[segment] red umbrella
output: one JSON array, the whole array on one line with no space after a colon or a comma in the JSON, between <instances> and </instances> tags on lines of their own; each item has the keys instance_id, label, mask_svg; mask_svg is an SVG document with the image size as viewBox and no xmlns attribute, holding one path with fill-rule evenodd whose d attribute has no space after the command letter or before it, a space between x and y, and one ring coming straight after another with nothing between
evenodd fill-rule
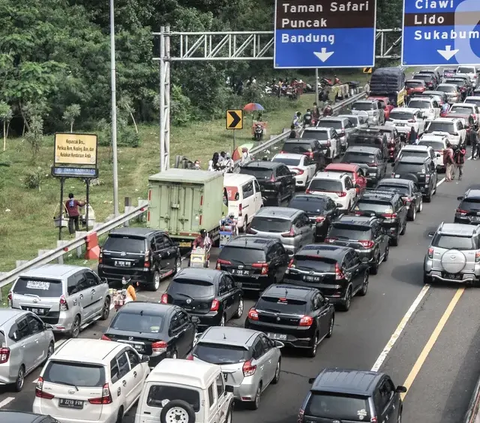
<instances>
[{"instance_id":1,"label":"red umbrella","mask_svg":"<svg viewBox=\"0 0 480 423\"><path fill-rule=\"evenodd\" d=\"M244 106L243 110L247 112L259 111L263 111L265 110L263 106L262 106L258 103L248 103L248 104Z\"/></svg>"}]
</instances>

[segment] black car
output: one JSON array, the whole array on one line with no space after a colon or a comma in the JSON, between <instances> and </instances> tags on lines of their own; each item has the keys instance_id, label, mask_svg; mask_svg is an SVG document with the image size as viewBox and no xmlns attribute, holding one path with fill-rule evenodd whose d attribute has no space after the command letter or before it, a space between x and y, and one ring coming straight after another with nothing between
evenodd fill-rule
<instances>
[{"instance_id":1,"label":"black car","mask_svg":"<svg viewBox=\"0 0 480 423\"><path fill-rule=\"evenodd\" d=\"M246 328L265 332L270 339L282 341L286 346L306 349L309 356L315 357L319 343L326 337L331 337L333 333L335 314L334 307L316 288L298 287L284 284L270 286L260 297L254 306L249 311L245 324Z\"/></svg>"},{"instance_id":2,"label":"black car","mask_svg":"<svg viewBox=\"0 0 480 423\"><path fill-rule=\"evenodd\" d=\"M173 278L166 291L161 298L162 304L172 304L183 307L190 315L199 317L198 327L201 329L211 326L224 326L227 322L233 318L241 318L243 314L244 306L243 294L241 288L227 272L212 269L190 268L184 268Z\"/></svg>"},{"instance_id":3,"label":"black car","mask_svg":"<svg viewBox=\"0 0 480 423\"><path fill-rule=\"evenodd\" d=\"M305 247L297 253L289 266L284 282L293 285L319 289L322 294L333 304L346 312L350 309L352 297L356 295L363 296L367 295L369 280L369 266L352 247L322 244L312 244Z\"/></svg>"},{"instance_id":4,"label":"black car","mask_svg":"<svg viewBox=\"0 0 480 423\"><path fill-rule=\"evenodd\" d=\"M297 419L297 423L318 422L378 422L401 423L403 404L400 394L408 392L404 386L395 386L389 376L385 374L371 371L335 369L323 369L318 376L309 380L312 386L301 407Z\"/></svg>"},{"instance_id":5,"label":"black car","mask_svg":"<svg viewBox=\"0 0 480 423\"><path fill-rule=\"evenodd\" d=\"M280 206L283 200L293 197L295 193L296 185L295 174L291 172L287 166L281 163L268 161L253 161L248 163L240 168L240 174L245 174L255 176L259 184L263 198L270 204Z\"/></svg>"},{"instance_id":6,"label":"black car","mask_svg":"<svg viewBox=\"0 0 480 423\"><path fill-rule=\"evenodd\" d=\"M242 290L262 291L269 286L282 280L289 262L289 256L281 242L279 240L256 237L257 236L241 236L233 239L226 244L221 250L216 264L216 268L227 272L231 274L235 281L241 283Z\"/></svg>"},{"instance_id":7,"label":"black car","mask_svg":"<svg viewBox=\"0 0 480 423\"><path fill-rule=\"evenodd\" d=\"M405 234L407 226L407 222L408 208L400 193L389 191L369 191L360 199L356 203L353 210L356 216L375 216L382 219L382 226L390 237L391 245L398 246L400 236Z\"/></svg>"},{"instance_id":8,"label":"black car","mask_svg":"<svg viewBox=\"0 0 480 423\"><path fill-rule=\"evenodd\" d=\"M411 156L407 156L399 159L395 164L392 173L392 178L399 179L410 179L415 183L421 192L426 202L430 202L437 189L437 175L436 166L433 160L430 158Z\"/></svg>"},{"instance_id":9,"label":"black car","mask_svg":"<svg viewBox=\"0 0 480 423\"><path fill-rule=\"evenodd\" d=\"M143 286L154 291L158 290L162 279L175 274L181 267L181 255L178 244L174 243L166 232L148 228L132 228L115 229L110 232L106 241L101 250L99 258L98 271L100 278L107 280L110 284L120 282L123 277L132 278L134 282L138 282Z\"/></svg>"},{"instance_id":10,"label":"black car","mask_svg":"<svg viewBox=\"0 0 480 423\"><path fill-rule=\"evenodd\" d=\"M43 415L27 412L7 410L0 410L0 422L5 423L59 423L57 420L49 415Z\"/></svg>"},{"instance_id":11,"label":"black car","mask_svg":"<svg viewBox=\"0 0 480 423\"><path fill-rule=\"evenodd\" d=\"M361 261L367 264L370 268L370 273L377 274L379 266L382 262L387 261L389 256L389 238L385 229L382 225L383 220L374 216L343 216L338 221L334 222L325 241L327 244L353 248L359 256Z\"/></svg>"},{"instance_id":12,"label":"black car","mask_svg":"<svg viewBox=\"0 0 480 423\"><path fill-rule=\"evenodd\" d=\"M367 186L371 187L376 185L379 180L385 177L388 165L387 160L388 156L385 156L380 149L374 147L360 146L354 146L348 148L345 154L340 161L342 163L350 163L355 164L362 168L367 182Z\"/></svg>"},{"instance_id":13,"label":"black car","mask_svg":"<svg viewBox=\"0 0 480 423\"><path fill-rule=\"evenodd\" d=\"M132 346L139 354L149 356L149 365L153 367L165 358L185 358L193 347L198 321L197 317L191 317L179 306L136 301L125 304L117 313L102 337L102 340L126 343Z\"/></svg>"},{"instance_id":14,"label":"black car","mask_svg":"<svg viewBox=\"0 0 480 423\"><path fill-rule=\"evenodd\" d=\"M378 130L381 134L386 136L387 138L388 160L393 163L400 152L402 145L400 138L400 135L396 127L392 125L387 126L373 127L373 129Z\"/></svg>"},{"instance_id":15,"label":"black car","mask_svg":"<svg viewBox=\"0 0 480 423\"><path fill-rule=\"evenodd\" d=\"M332 199L324 195L310 195L307 194L303 195L298 195L293 198L287 206L291 208L302 210L308 215L311 222L315 224L315 241L323 241L330 227L332 221L339 217L342 214L340 210Z\"/></svg>"},{"instance_id":16,"label":"black car","mask_svg":"<svg viewBox=\"0 0 480 423\"><path fill-rule=\"evenodd\" d=\"M414 74L412 79L419 80L423 80L425 83L426 87L430 90L434 90L437 86L438 84L434 75L430 74L429 74L417 73L419 74Z\"/></svg>"},{"instance_id":17,"label":"black car","mask_svg":"<svg viewBox=\"0 0 480 423\"><path fill-rule=\"evenodd\" d=\"M416 219L416 213L423 211L423 196L419 189L412 180L406 179L385 178L380 181L376 188L379 191L389 191L396 192L400 194L408 209L408 215L407 213L408 220L413 221Z\"/></svg>"},{"instance_id":18,"label":"black car","mask_svg":"<svg viewBox=\"0 0 480 423\"><path fill-rule=\"evenodd\" d=\"M302 154L307 155L311 159L317 164L317 170L323 169L326 165L326 151L324 147L318 139L314 138L308 138L306 137L301 139L287 139L284 144L281 150L281 153Z\"/></svg>"},{"instance_id":19,"label":"black car","mask_svg":"<svg viewBox=\"0 0 480 423\"><path fill-rule=\"evenodd\" d=\"M372 127L370 128L364 128L356 131L352 133L349 139L349 146L360 146L373 147L377 148L381 150L384 157L388 158L388 140L386 135L379 130L379 128Z\"/></svg>"},{"instance_id":20,"label":"black car","mask_svg":"<svg viewBox=\"0 0 480 423\"><path fill-rule=\"evenodd\" d=\"M460 202L455 212L454 223L480 225L480 189L470 189L462 196L457 198Z\"/></svg>"}]
</instances>

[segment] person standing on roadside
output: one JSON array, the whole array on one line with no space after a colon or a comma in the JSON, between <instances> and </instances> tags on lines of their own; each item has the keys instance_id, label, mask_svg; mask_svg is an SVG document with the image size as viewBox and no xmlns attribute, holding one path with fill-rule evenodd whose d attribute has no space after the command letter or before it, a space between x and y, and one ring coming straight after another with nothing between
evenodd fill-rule
<instances>
[{"instance_id":1,"label":"person standing on roadside","mask_svg":"<svg viewBox=\"0 0 480 423\"><path fill-rule=\"evenodd\" d=\"M469 134L470 142L472 146L471 160L476 160L477 157L479 152L478 150L479 138L479 132L475 131L472 127L472 129Z\"/></svg>"},{"instance_id":2,"label":"person standing on roadside","mask_svg":"<svg viewBox=\"0 0 480 423\"><path fill-rule=\"evenodd\" d=\"M73 193L68 193L69 200L67 200L65 204L69 219L68 224L69 233L72 235L77 231L79 231L79 216L80 216L78 208L85 206L85 201L80 201L75 199Z\"/></svg>"},{"instance_id":3,"label":"person standing on roadside","mask_svg":"<svg viewBox=\"0 0 480 423\"><path fill-rule=\"evenodd\" d=\"M296 139L298 134L297 133L295 125L292 124L290 129L291 129L289 137L291 139Z\"/></svg>"},{"instance_id":4,"label":"person standing on roadside","mask_svg":"<svg viewBox=\"0 0 480 423\"><path fill-rule=\"evenodd\" d=\"M459 144L454 153L454 160L456 168L458 168L459 172L459 180L462 180L463 173L463 169L465 162L466 150L464 145L463 144ZM454 174L456 173L456 169L454 169Z\"/></svg>"},{"instance_id":5,"label":"person standing on roadside","mask_svg":"<svg viewBox=\"0 0 480 423\"><path fill-rule=\"evenodd\" d=\"M454 161L453 150L450 142L447 142L446 147L448 148L444 149L443 156L443 162L445 166L446 170L446 174L445 181L448 182L452 181L452 174L454 163Z\"/></svg>"},{"instance_id":6,"label":"person standing on roadside","mask_svg":"<svg viewBox=\"0 0 480 423\"><path fill-rule=\"evenodd\" d=\"M313 105L313 125L316 125L320 117L320 110L316 102L314 102Z\"/></svg>"}]
</instances>

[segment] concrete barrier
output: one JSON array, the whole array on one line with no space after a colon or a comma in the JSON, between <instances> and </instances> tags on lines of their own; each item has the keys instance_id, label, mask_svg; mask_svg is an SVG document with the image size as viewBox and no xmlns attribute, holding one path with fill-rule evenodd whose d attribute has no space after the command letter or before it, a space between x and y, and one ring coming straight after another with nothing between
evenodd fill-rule
<instances>
[{"instance_id":1,"label":"concrete barrier","mask_svg":"<svg viewBox=\"0 0 480 423\"><path fill-rule=\"evenodd\" d=\"M76 239L81 238L85 238L88 232L86 231L78 231L75 233L75 237ZM82 258L83 256L83 246L79 246L76 250L77 259L78 258Z\"/></svg>"},{"instance_id":2,"label":"concrete barrier","mask_svg":"<svg viewBox=\"0 0 480 423\"><path fill-rule=\"evenodd\" d=\"M57 240L57 248L59 248L63 247L68 244L69 244L70 241L68 240ZM64 264L64 257L63 255L59 257L57 261L59 265L60 264Z\"/></svg>"}]
</instances>

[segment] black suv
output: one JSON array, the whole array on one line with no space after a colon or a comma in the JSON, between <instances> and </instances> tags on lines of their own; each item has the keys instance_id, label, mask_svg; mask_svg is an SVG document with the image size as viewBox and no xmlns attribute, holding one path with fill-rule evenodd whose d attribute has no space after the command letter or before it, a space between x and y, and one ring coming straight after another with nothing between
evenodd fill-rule
<instances>
[{"instance_id":1,"label":"black suv","mask_svg":"<svg viewBox=\"0 0 480 423\"><path fill-rule=\"evenodd\" d=\"M380 134L385 135L387 139L388 159L390 162L394 162L396 158L400 152L402 146L399 133L396 127L392 125L384 126L374 127L370 129L378 130Z\"/></svg>"},{"instance_id":2,"label":"black suv","mask_svg":"<svg viewBox=\"0 0 480 423\"><path fill-rule=\"evenodd\" d=\"M369 217L365 216L344 216L333 223L325 242L329 244L354 248L363 262L368 264L371 274L377 274L380 263L388 260L389 252L389 238L385 229L382 225L383 220L373 216Z\"/></svg>"},{"instance_id":3,"label":"black suv","mask_svg":"<svg viewBox=\"0 0 480 423\"><path fill-rule=\"evenodd\" d=\"M480 189L470 189L465 192L464 196L458 197L457 198L460 202L460 203L455 213L454 223L480 225Z\"/></svg>"},{"instance_id":4,"label":"black suv","mask_svg":"<svg viewBox=\"0 0 480 423\"><path fill-rule=\"evenodd\" d=\"M161 298L161 303L178 305L187 311L191 315L199 318L198 327L204 329L210 326L223 326L232 318L241 318L243 314L244 306L243 294L239 284L235 283L231 275L225 272L211 269L191 268L184 268L173 278L166 291Z\"/></svg>"},{"instance_id":5,"label":"black suv","mask_svg":"<svg viewBox=\"0 0 480 423\"><path fill-rule=\"evenodd\" d=\"M44 415L36 414L28 412L15 411L11 410L0 410L0 421L3 423L19 423L17 422L26 423L60 423L56 419L48 415Z\"/></svg>"},{"instance_id":6,"label":"black suv","mask_svg":"<svg viewBox=\"0 0 480 423\"><path fill-rule=\"evenodd\" d=\"M322 295L318 289L298 287L290 285L272 285L262 294L254 306L249 311L244 327L266 333L270 339L277 340L291 347L306 349L308 356L315 357L319 343L324 339L332 336L334 327L334 306L326 299Z\"/></svg>"},{"instance_id":7,"label":"black suv","mask_svg":"<svg viewBox=\"0 0 480 423\"><path fill-rule=\"evenodd\" d=\"M160 280L176 273L181 269L181 255L178 244L174 243L166 232L147 228L122 228L112 230L101 250L99 258L98 271L99 277L106 280L109 284L121 281L123 277L132 278L133 282L137 282L149 289L155 291L160 287Z\"/></svg>"},{"instance_id":8,"label":"black suv","mask_svg":"<svg viewBox=\"0 0 480 423\"><path fill-rule=\"evenodd\" d=\"M293 197L295 193L296 185L295 174L291 172L287 166L279 162L261 161L253 161L248 163L240 168L240 174L245 174L255 176L260 186L261 192L266 202L268 202L274 205L280 206L283 200Z\"/></svg>"},{"instance_id":9,"label":"black suv","mask_svg":"<svg viewBox=\"0 0 480 423\"><path fill-rule=\"evenodd\" d=\"M385 178L380 181L376 188L379 191L389 191L396 192L400 194L408 209L408 213L407 216L410 221L414 221L416 218L416 213L422 211L423 207L423 197L417 186L412 180L404 179Z\"/></svg>"},{"instance_id":10,"label":"black suv","mask_svg":"<svg viewBox=\"0 0 480 423\"><path fill-rule=\"evenodd\" d=\"M323 241L328 231L333 220L339 217L341 214L340 210L332 199L324 195L312 195L304 194L302 195L298 195L293 198L287 206L291 208L302 210L307 214L311 222L315 224L315 241Z\"/></svg>"},{"instance_id":11,"label":"black suv","mask_svg":"<svg viewBox=\"0 0 480 423\"><path fill-rule=\"evenodd\" d=\"M304 247L297 253L289 266L284 281L289 284L319 289L324 296L332 303L338 306L345 311L349 310L353 295L365 296L368 290L369 278L369 266L361 260L360 256L353 248L340 246L321 244L313 244Z\"/></svg>"},{"instance_id":12,"label":"black suv","mask_svg":"<svg viewBox=\"0 0 480 423\"><path fill-rule=\"evenodd\" d=\"M221 249L219 257L216 264L216 269L226 271L231 274L236 281L241 283L244 290L262 291L270 285L282 280L289 262L289 256L281 242L279 240L256 237L257 236L242 236L234 238L230 241Z\"/></svg>"},{"instance_id":13,"label":"black suv","mask_svg":"<svg viewBox=\"0 0 480 423\"><path fill-rule=\"evenodd\" d=\"M315 378L309 380L312 386L303 403L298 415L297 423L315 422L387 422L392 423L401 421L403 406L401 394L408 392L404 386L395 386L390 377L385 374L371 371L351 370L336 369L325 369Z\"/></svg>"},{"instance_id":14,"label":"black suv","mask_svg":"<svg viewBox=\"0 0 480 423\"><path fill-rule=\"evenodd\" d=\"M386 135L381 132L378 128L363 128L352 133L349 139L349 146L366 146L378 148L380 149L385 157L388 157L388 139Z\"/></svg>"},{"instance_id":15,"label":"black suv","mask_svg":"<svg viewBox=\"0 0 480 423\"><path fill-rule=\"evenodd\" d=\"M367 186L374 187L379 180L385 177L387 169L387 156L384 155L380 149L374 147L362 146L354 146L348 148L345 154L340 161L342 163L352 163L357 165L362 169L367 180Z\"/></svg>"},{"instance_id":16,"label":"black suv","mask_svg":"<svg viewBox=\"0 0 480 423\"><path fill-rule=\"evenodd\" d=\"M428 157L407 156L399 159L395 164L392 173L392 178L400 178L412 180L419 188L426 202L430 202L432 197L436 193L437 175L436 166L434 162Z\"/></svg>"},{"instance_id":17,"label":"black suv","mask_svg":"<svg viewBox=\"0 0 480 423\"><path fill-rule=\"evenodd\" d=\"M326 152L324 148L318 139L310 138L304 138L300 139L287 139L284 144L281 150L281 153L301 154L306 155L311 159L317 164L317 170L323 169L326 165Z\"/></svg>"},{"instance_id":18,"label":"black suv","mask_svg":"<svg viewBox=\"0 0 480 423\"><path fill-rule=\"evenodd\" d=\"M398 247L399 235L404 235L407 227L407 221L408 209L400 193L389 191L371 191L364 194L362 198L357 201L353 209L355 216L375 216L382 219L382 224L390 238L391 244Z\"/></svg>"}]
</instances>

